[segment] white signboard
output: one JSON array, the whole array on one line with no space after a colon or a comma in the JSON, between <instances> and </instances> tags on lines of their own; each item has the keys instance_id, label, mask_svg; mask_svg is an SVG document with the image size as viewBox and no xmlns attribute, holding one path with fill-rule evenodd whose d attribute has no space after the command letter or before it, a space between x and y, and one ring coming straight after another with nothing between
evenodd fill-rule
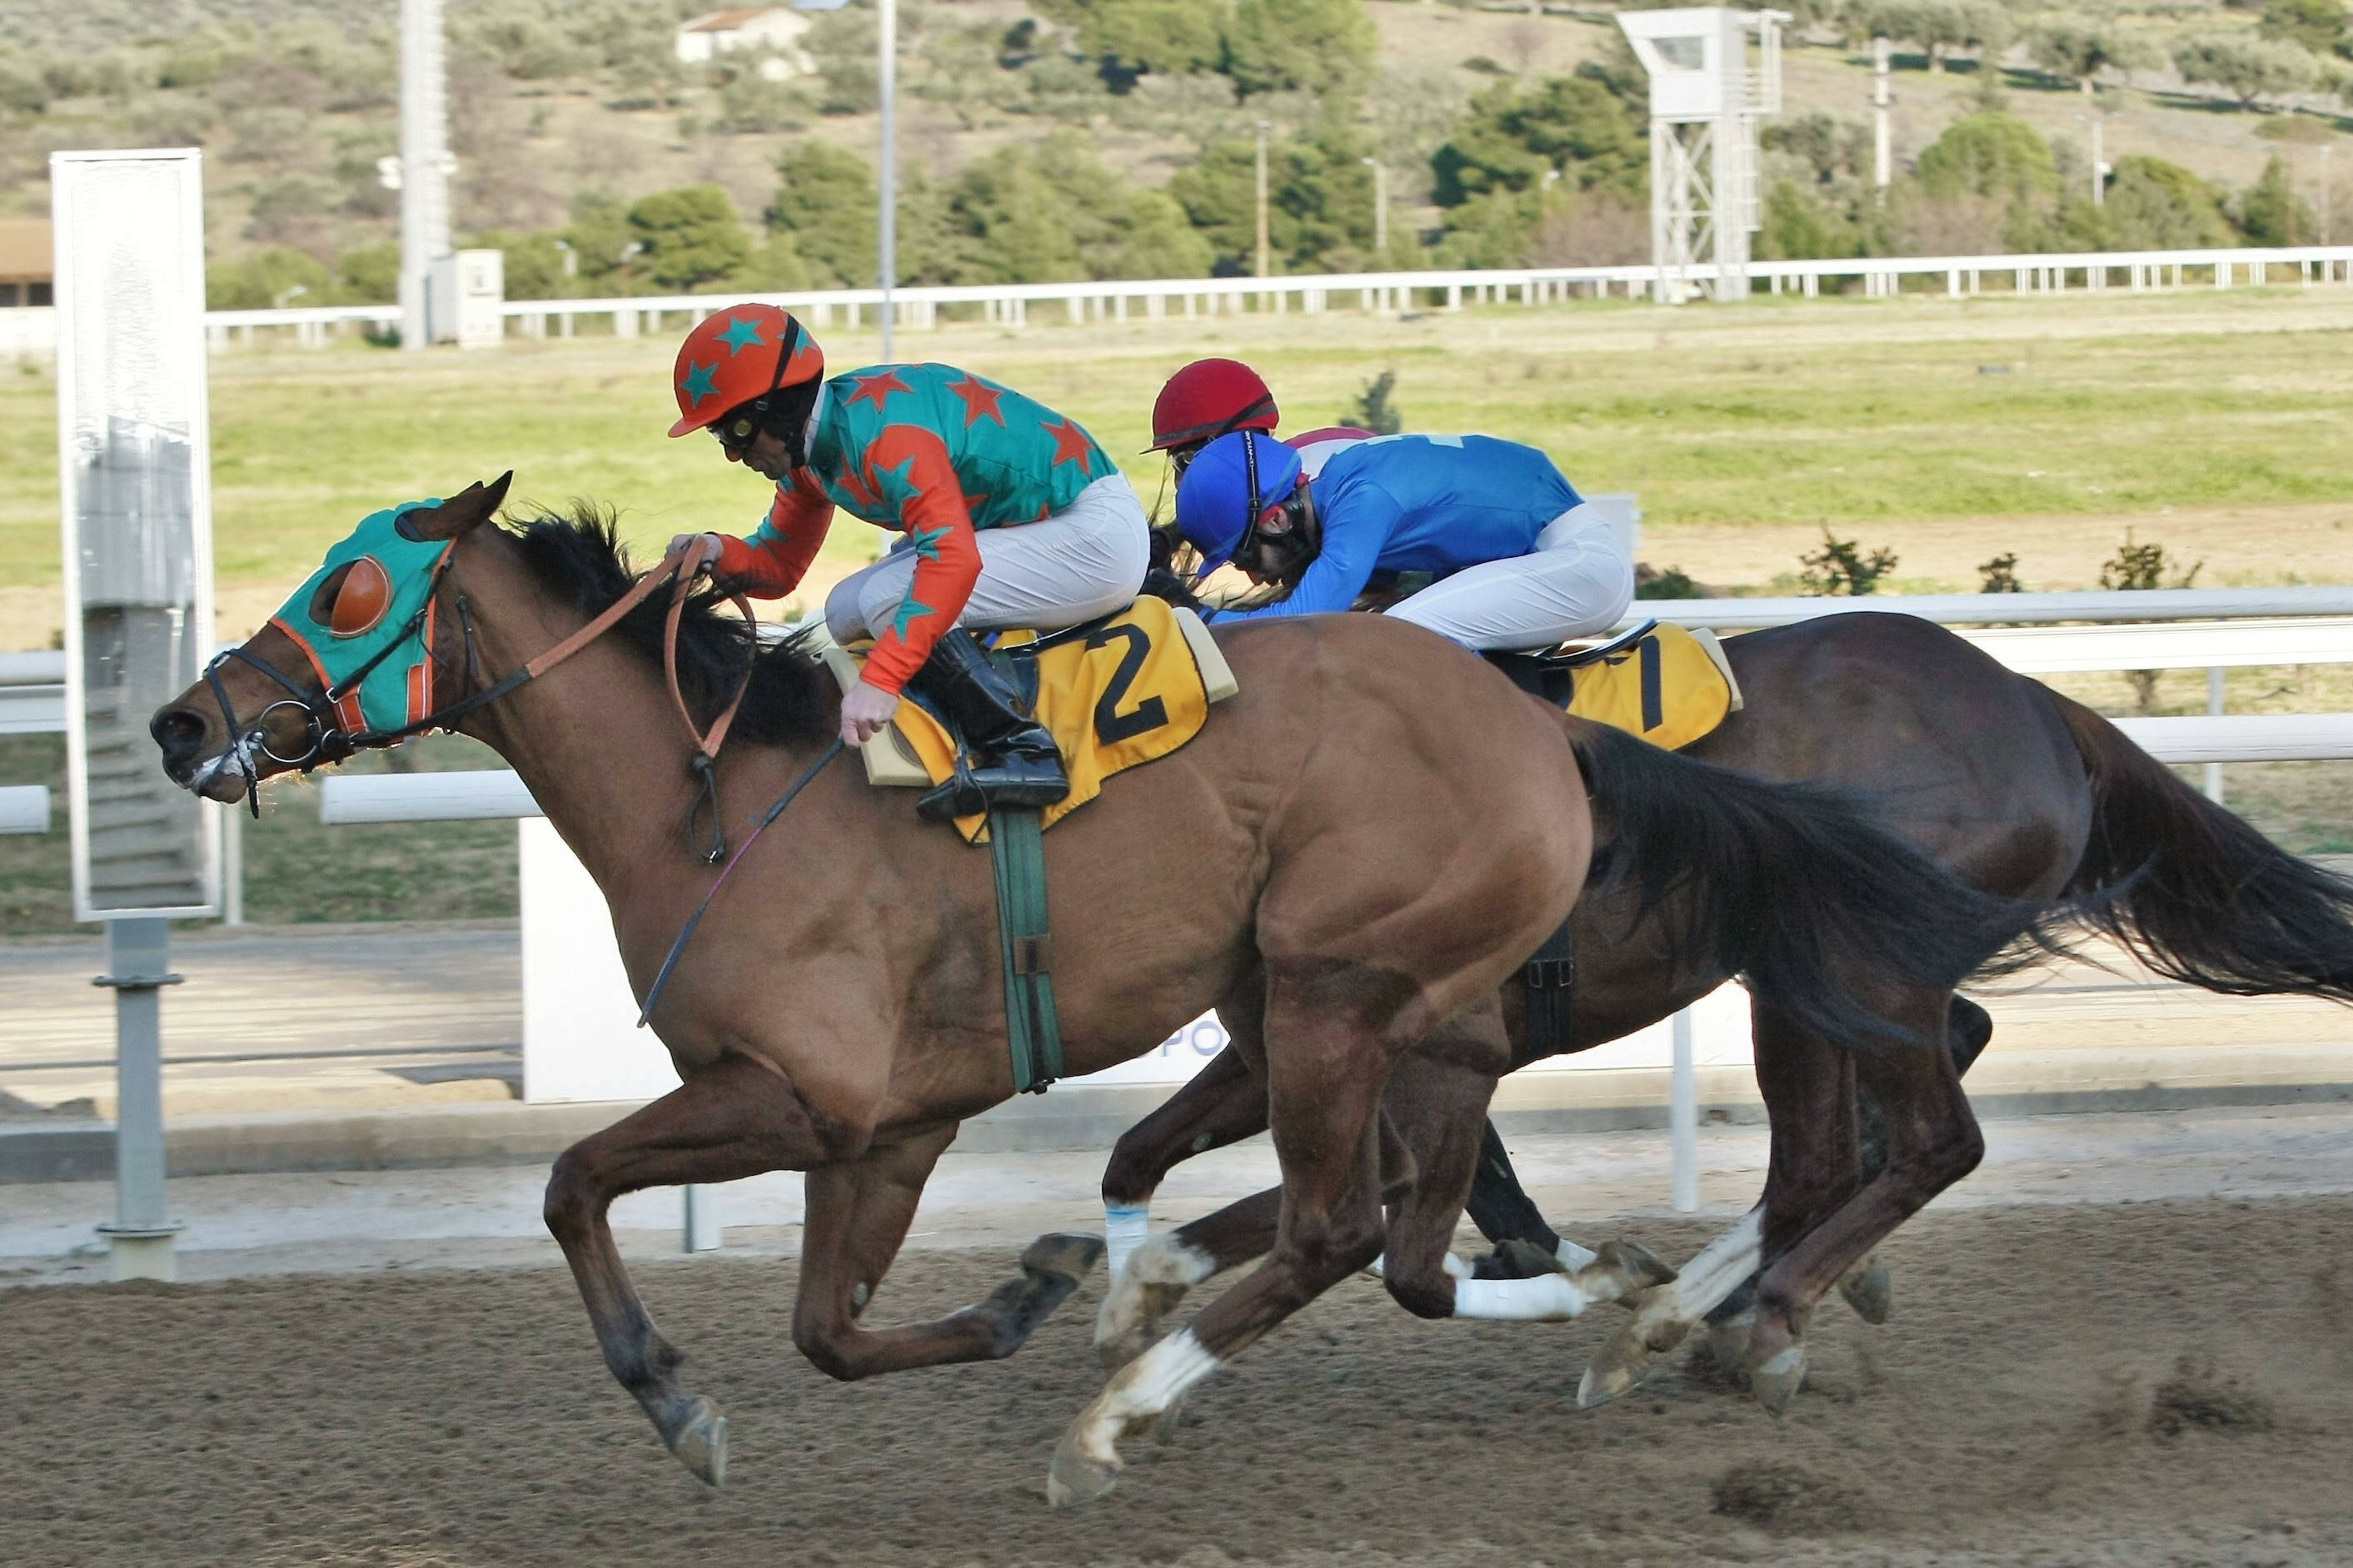
<instances>
[{"instance_id":1,"label":"white signboard","mask_svg":"<svg viewBox=\"0 0 2353 1568\"><path fill-rule=\"evenodd\" d=\"M52 153L50 166L54 232L72 869L77 919L142 915L202 916L216 912L219 885L218 810L166 780L147 730L151 712L195 681L212 649L212 581L200 153L179 150Z\"/></svg>"},{"instance_id":2,"label":"white signboard","mask_svg":"<svg viewBox=\"0 0 2353 1568\"><path fill-rule=\"evenodd\" d=\"M602 891L543 817L526 817L520 823L523 1004L523 1097L530 1102L644 1100L664 1094L680 1083L665 1049L651 1030L635 1027L638 1007L623 971ZM1212 1014L1173 1034L1151 1052L1100 1073L1061 1080L1061 1087L1182 1084L1224 1047L1228 1037ZM1728 984L1694 1007L1697 1065L1744 1065L1751 1057L1746 994ZM1526 1073L1671 1066L1670 1025L1663 1022L1599 1048L1532 1064Z\"/></svg>"}]
</instances>

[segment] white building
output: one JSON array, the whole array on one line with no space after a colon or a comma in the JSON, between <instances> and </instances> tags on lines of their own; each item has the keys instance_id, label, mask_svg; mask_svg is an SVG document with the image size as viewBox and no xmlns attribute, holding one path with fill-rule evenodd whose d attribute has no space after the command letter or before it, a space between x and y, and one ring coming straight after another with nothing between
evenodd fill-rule
<instances>
[{"instance_id":1,"label":"white building","mask_svg":"<svg viewBox=\"0 0 2353 1568\"><path fill-rule=\"evenodd\" d=\"M719 54L741 50L765 50L769 54L760 64L760 74L769 80L780 80L796 74L814 74L815 63L798 44L810 25L810 17L784 6L724 10L698 16L682 25L673 37L676 58L682 63L707 62Z\"/></svg>"}]
</instances>

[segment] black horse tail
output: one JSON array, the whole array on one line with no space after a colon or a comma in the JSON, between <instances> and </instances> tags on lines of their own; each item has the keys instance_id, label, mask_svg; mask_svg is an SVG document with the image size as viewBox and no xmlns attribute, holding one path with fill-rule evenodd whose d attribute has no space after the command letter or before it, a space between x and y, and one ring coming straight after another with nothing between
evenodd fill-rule
<instances>
[{"instance_id":1,"label":"black horse tail","mask_svg":"<svg viewBox=\"0 0 2353 1568\"><path fill-rule=\"evenodd\" d=\"M2021 943L2051 946L2047 907L1975 890L1880 821L1860 796L1819 784L1774 783L1674 754L1619 731L1571 719L1567 731L1596 811L1598 845L1589 889L1635 895L1635 924L1655 915L1685 973L1742 975L1752 993L1781 1008L1810 1031L1850 1041L1889 1037L1922 1043L1867 1001L1917 990L1949 990L2000 952Z\"/></svg>"},{"instance_id":2,"label":"black horse tail","mask_svg":"<svg viewBox=\"0 0 2353 1568\"><path fill-rule=\"evenodd\" d=\"M2353 881L2280 848L2243 820L2209 800L2093 710L2053 692L2052 699L2083 756L2094 805L2090 836L2067 892L2084 900L2077 919L2113 939L2158 974L2214 992L2247 995L2296 993L2353 1002Z\"/></svg>"}]
</instances>

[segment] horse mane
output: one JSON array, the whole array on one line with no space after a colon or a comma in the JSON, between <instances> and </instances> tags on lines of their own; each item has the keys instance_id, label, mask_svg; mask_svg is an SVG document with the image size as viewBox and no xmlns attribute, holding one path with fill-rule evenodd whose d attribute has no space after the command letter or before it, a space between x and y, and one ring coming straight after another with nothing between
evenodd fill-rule
<instances>
[{"instance_id":1,"label":"horse mane","mask_svg":"<svg viewBox=\"0 0 2353 1568\"><path fill-rule=\"evenodd\" d=\"M774 745L824 741L837 725L828 700L835 682L797 637L763 647L742 618L718 612L726 598L707 587L690 595L681 619L677 652L680 691L700 727L711 723L733 696L749 664L752 674L729 739ZM570 602L585 616L599 614L622 598L639 579L618 539L615 510L595 502L576 500L565 513L542 511L508 519L503 524L530 572L546 589ZM622 618L611 634L659 666L662 659L670 594L657 591Z\"/></svg>"}]
</instances>

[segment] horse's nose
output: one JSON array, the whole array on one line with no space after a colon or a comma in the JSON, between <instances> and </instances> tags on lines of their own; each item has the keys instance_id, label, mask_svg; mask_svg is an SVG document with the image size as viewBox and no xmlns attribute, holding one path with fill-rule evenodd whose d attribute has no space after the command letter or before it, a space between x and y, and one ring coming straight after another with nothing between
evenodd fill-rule
<instances>
[{"instance_id":1,"label":"horse's nose","mask_svg":"<svg viewBox=\"0 0 2353 1568\"><path fill-rule=\"evenodd\" d=\"M167 707L159 710L151 721L151 734L158 745L167 766L185 760L202 745L206 732L206 724L202 716L184 707Z\"/></svg>"}]
</instances>

